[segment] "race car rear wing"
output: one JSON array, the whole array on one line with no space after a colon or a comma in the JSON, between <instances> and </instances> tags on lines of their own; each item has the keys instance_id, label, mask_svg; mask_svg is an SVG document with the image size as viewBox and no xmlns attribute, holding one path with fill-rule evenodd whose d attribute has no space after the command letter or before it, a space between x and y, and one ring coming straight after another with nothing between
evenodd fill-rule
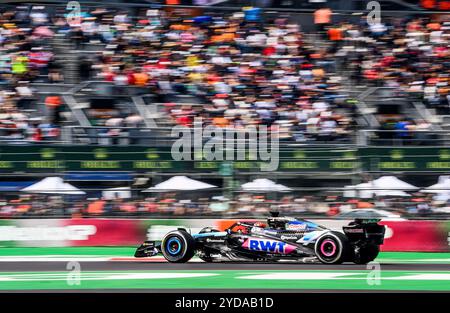
<instances>
[{"instance_id":1,"label":"race car rear wing","mask_svg":"<svg viewBox=\"0 0 450 313\"><path fill-rule=\"evenodd\" d=\"M343 230L347 237L351 242L365 241L379 245L383 244L384 240L385 230L385 225L379 225L378 223L381 219L356 219L347 226L343 226Z\"/></svg>"},{"instance_id":2,"label":"race car rear wing","mask_svg":"<svg viewBox=\"0 0 450 313\"><path fill-rule=\"evenodd\" d=\"M372 218L372 219L357 218L353 221L358 224L368 224L377 223L381 221L381 219L376 219Z\"/></svg>"}]
</instances>

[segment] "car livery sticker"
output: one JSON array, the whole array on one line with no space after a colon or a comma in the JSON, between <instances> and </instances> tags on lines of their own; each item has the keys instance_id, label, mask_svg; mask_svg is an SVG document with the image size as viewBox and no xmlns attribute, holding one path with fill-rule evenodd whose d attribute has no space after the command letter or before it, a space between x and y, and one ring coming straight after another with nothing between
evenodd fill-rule
<instances>
[{"instance_id":1,"label":"car livery sticker","mask_svg":"<svg viewBox=\"0 0 450 313\"><path fill-rule=\"evenodd\" d=\"M295 250L296 247L287 243L278 241L259 238L250 237L243 243L242 247L249 250L266 252L284 254L288 254Z\"/></svg>"},{"instance_id":2,"label":"car livery sticker","mask_svg":"<svg viewBox=\"0 0 450 313\"><path fill-rule=\"evenodd\" d=\"M318 225L314 223L307 221L291 221L287 223L286 228L288 230L298 230L317 229L318 227Z\"/></svg>"},{"instance_id":3,"label":"car livery sticker","mask_svg":"<svg viewBox=\"0 0 450 313\"><path fill-rule=\"evenodd\" d=\"M288 225L287 223L286 229L289 230L305 230L307 229L307 225L306 224L296 223L289 223Z\"/></svg>"},{"instance_id":4,"label":"car livery sticker","mask_svg":"<svg viewBox=\"0 0 450 313\"><path fill-rule=\"evenodd\" d=\"M323 231L313 231L306 234L301 238L297 241L297 243L301 243L306 244L310 243L317 239L319 236L328 231L329 230L325 230Z\"/></svg>"}]
</instances>

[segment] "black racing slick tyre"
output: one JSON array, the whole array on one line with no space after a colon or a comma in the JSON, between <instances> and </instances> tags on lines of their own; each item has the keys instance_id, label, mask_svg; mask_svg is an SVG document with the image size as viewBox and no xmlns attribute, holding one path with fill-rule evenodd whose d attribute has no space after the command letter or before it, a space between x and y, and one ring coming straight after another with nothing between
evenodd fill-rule
<instances>
[{"instance_id":1,"label":"black racing slick tyre","mask_svg":"<svg viewBox=\"0 0 450 313\"><path fill-rule=\"evenodd\" d=\"M195 252L195 240L190 234L183 230L175 230L177 231L172 231L165 235L161 243L161 251L166 260L173 263L183 263L187 262L194 256Z\"/></svg>"},{"instance_id":2,"label":"black racing slick tyre","mask_svg":"<svg viewBox=\"0 0 450 313\"><path fill-rule=\"evenodd\" d=\"M378 256L379 252L379 246L374 244L367 244L367 245L360 247L358 253L355 253L355 256L353 262L357 264L366 264L372 261Z\"/></svg>"},{"instance_id":3,"label":"black racing slick tyre","mask_svg":"<svg viewBox=\"0 0 450 313\"><path fill-rule=\"evenodd\" d=\"M350 250L350 246L347 237L343 233L331 231L318 238L315 244L314 250L316 255L320 262L327 264L340 264L347 260L349 255Z\"/></svg>"}]
</instances>

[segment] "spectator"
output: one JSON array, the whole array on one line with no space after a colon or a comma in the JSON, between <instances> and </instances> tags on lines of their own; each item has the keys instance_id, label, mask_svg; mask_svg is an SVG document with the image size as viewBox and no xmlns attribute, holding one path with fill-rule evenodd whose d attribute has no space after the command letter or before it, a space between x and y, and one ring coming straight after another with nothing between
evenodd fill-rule
<instances>
[{"instance_id":1,"label":"spectator","mask_svg":"<svg viewBox=\"0 0 450 313\"><path fill-rule=\"evenodd\" d=\"M61 109L62 101L60 97L56 95L52 96L49 96L45 98L45 104L49 113L49 120L52 125L59 126L61 119L60 112L61 114Z\"/></svg>"},{"instance_id":2,"label":"spectator","mask_svg":"<svg viewBox=\"0 0 450 313\"><path fill-rule=\"evenodd\" d=\"M325 33L326 29L331 23L332 10L329 8L324 7L319 9L314 12L314 22L317 28L317 31L321 33Z\"/></svg>"}]
</instances>

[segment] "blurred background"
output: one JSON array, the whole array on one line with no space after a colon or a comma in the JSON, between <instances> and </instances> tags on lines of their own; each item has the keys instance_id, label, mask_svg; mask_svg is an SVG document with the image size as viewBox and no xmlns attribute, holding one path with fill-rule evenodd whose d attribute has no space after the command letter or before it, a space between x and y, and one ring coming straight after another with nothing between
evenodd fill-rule
<instances>
[{"instance_id":1,"label":"blurred background","mask_svg":"<svg viewBox=\"0 0 450 313\"><path fill-rule=\"evenodd\" d=\"M0 218L155 217L262 217L275 210L298 217L349 219L362 216L396 220L411 219L446 219L450 217L450 86L450 1L408 1L404 0L380 1L381 19L368 23L367 1L283 1L195 0L135 1L79 1L80 11L62 1L2 1L0 8ZM259 161L249 159L233 161L173 160L170 149L178 137L171 132L174 126L194 127L193 122L200 116L205 127L241 132L264 124L280 141L279 168L272 172L261 171Z\"/></svg>"}]
</instances>

